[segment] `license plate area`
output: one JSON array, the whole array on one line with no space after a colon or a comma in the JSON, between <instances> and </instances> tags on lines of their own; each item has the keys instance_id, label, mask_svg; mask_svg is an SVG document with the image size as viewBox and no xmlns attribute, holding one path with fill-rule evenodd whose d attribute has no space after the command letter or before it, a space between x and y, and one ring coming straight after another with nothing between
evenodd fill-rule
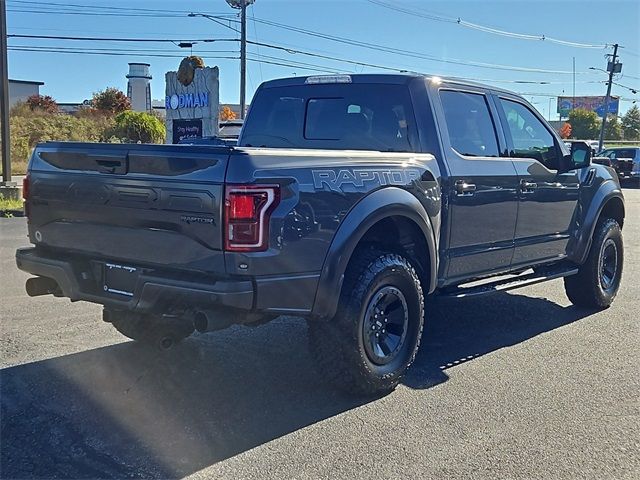
<instances>
[{"instance_id":1,"label":"license plate area","mask_svg":"<svg viewBox=\"0 0 640 480\"><path fill-rule=\"evenodd\" d=\"M103 292L126 297L133 297L139 273L138 268L112 263L104 263L103 270Z\"/></svg>"}]
</instances>

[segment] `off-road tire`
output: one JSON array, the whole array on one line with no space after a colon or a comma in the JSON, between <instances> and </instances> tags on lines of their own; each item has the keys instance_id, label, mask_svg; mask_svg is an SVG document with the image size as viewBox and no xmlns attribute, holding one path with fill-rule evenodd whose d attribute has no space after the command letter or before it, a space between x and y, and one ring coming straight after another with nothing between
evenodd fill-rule
<instances>
[{"instance_id":1,"label":"off-road tire","mask_svg":"<svg viewBox=\"0 0 640 480\"><path fill-rule=\"evenodd\" d=\"M565 290L568 298L574 305L592 308L608 308L617 294L621 280L623 264L623 244L621 228L615 220L610 218L600 219L596 227L588 256L584 264L580 266L578 273L564 278ZM611 248L612 243L615 247L616 256L615 261L616 267L613 281L609 287L603 285L602 272L603 255L605 248Z\"/></svg>"},{"instance_id":2,"label":"off-road tire","mask_svg":"<svg viewBox=\"0 0 640 480\"><path fill-rule=\"evenodd\" d=\"M336 386L353 394L370 396L388 393L397 386L414 360L420 344L424 321L424 300L422 288L416 271L409 261L399 254L383 252L375 249L367 249L358 253L349 266L344 281L336 315L331 321L309 321L309 336L310 348L321 373ZM400 340L389 363L382 365L374 363L365 346L367 339L365 332L365 322L369 322L372 303L385 291L400 292L405 301L401 306L407 319L404 340Z\"/></svg>"}]
</instances>

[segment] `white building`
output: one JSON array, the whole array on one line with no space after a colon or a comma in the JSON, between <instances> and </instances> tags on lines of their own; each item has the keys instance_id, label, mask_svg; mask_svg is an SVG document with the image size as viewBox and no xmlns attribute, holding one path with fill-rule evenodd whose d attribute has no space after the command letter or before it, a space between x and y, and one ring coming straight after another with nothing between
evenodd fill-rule
<instances>
[{"instance_id":1,"label":"white building","mask_svg":"<svg viewBox=\"0 0 640 480\"><path fill-rule=\"evenodd\" d=\"M127 95L130 99L132 110L137 111L148 112L152 112L151 89L151 81L152 77L149 71L150 64L144 63L129 63L129 73L125 76L128 80Z\"/></svg>"},{"instance_id":2,"label":"white building","mask_svg":"<svg viewBox=\"0 0 640 480\"><path fill-rule=\"evenodd\" d=\"M16 103L26 101L27 98L33 95L39 95L39 90L40 86L44 85L44 82L19 80L8 79L9 87L8 85L9 101L9 108L13 107Z\"/></svg>"}]
</instances>

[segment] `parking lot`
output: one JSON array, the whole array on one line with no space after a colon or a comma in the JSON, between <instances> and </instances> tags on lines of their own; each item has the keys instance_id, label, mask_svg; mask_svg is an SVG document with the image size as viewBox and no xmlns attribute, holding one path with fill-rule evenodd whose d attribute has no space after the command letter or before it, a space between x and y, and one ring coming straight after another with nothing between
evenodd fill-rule
<instances>
[{"instance_id":1,"label":"parking lot","mask_svg":"<svg viewBox=\"0 0 640 480\"><path fill-rule=\"evenodd\" d=\"M1 474L2 478L108 478L165 477L222 478L592 478L631 479L640 477L640 189L625 189L628 216L624 227L625 267L622 290L611 308L598 312L570 307L560 279L508 293L463 300L429 301L422 349L406 381L394 393L377 400L354 399L336 392L320 380L307 349L306 327L302 320L286 317L259 328L240 327L192 337L173 350L159 353L138 347L101 320L99 306L50 297L28 298L23 289L27 275L16 269L13 257L16 247L27 245L25 218L0 219L1 317Z\"/></svg>"}]
</instances>

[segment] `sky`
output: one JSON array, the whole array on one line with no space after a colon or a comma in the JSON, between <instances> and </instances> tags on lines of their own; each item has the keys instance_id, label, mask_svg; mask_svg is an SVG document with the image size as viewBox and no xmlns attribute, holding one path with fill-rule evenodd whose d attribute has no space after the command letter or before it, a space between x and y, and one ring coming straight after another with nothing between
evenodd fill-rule
<instances>
[{"instance_id":1,"label":"sky","mask_svg":"<svg viewBox=\"0 0 640 480\"><path fill-rule=\"evenodd\" d=\"M573 95L573 57L576 71L575 95L605 95L606 73L589 67L606 69L606 54L613 51L601 45L621 44L619 54L624 68L617 77L611 93L622 97L621 112L626 111L639 96L628 89L640 89L640 1L601 0L597 1L481 0L473 1L339 0L257 0L248 9L248 40L272 46L248 45L247 99L251 99L260 82L273 78L328 73L390 72L380 67L472 79L524 94L546 118L557 119L555 95ZM164 99L164 73L177 68L181 58L192 50L177 46L180 41L217 39L217 42L197 42L192 47L193 54L203 56L207 65L220 67L220 98L222 103L239 103L239 70L236 11L223 0L111 0L93 1L71 0L6 0L8 34L168 40L173 42L76 41L9 37L9 76L13 79L42 81L41 93L55 98L58 102L79 102L92 97L92 93L113 86L126 91L126 76L129 62L151 63L153 99ZM528 36L545 37L599 48L569 45L538 39L523 39ZM189 12L218 15L217 21L201 17L188 17ZM489 33L485 27L510 33ZM361 64L345 63L334 59L354 61Z\"/></svg>"}]
</instances>

